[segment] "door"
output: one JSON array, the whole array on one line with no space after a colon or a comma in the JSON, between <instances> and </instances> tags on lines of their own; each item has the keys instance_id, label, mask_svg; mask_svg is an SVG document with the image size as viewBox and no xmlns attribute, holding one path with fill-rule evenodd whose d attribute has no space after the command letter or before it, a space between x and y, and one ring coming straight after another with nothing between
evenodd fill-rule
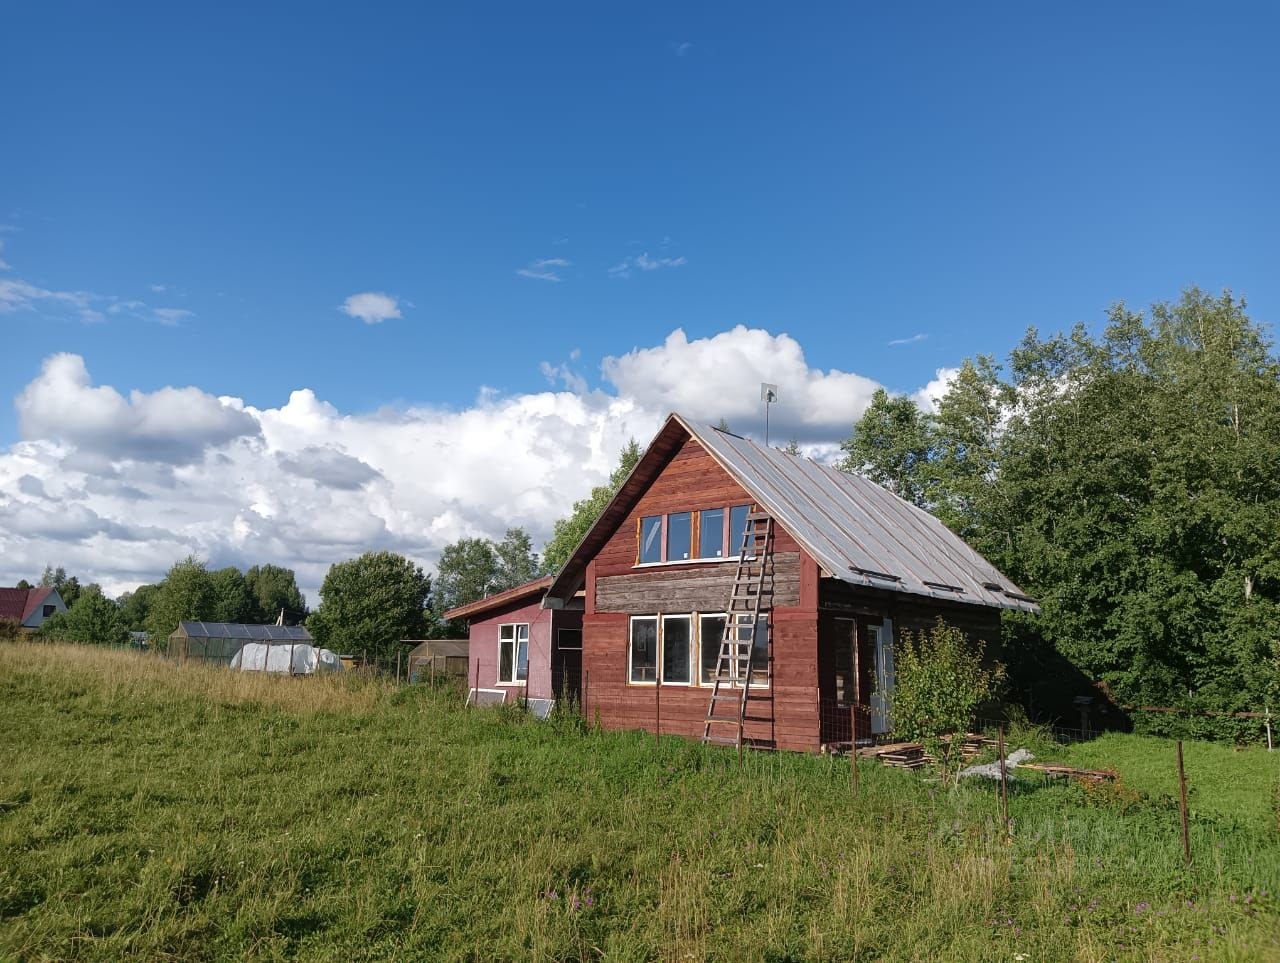
<instances>
[{"instance_id":1,"label":"door","mask_svg":"<svg viewBox=\"0 0 1280 963\"><path fill-rule=\"evenodd\" d=\"M558 629L556 633L552 655L552 698L581 703L582 664L582 631L578 629Z\"/></svg>"},{"instance_id":2,"label":"door","mask_svg":"<svg viewBox=\"0 0 1280 963\"><path fill-rule=\"evenodd\" d=\"M886 619L878 625L868 625L869 647L873 651L874 687L870 702L870 719L872 732L878 735L891 731L892 723L889 700L885 698L887 693L892 693L894 682L893 643L892 620Z\"/></svg>"},{"instance_id":3,"label":"door","mask_svg":"<svg viewBox=\"0 0 1280 963\"><path fill-rule=\"evenodd\" d=\"M849 742L855 738L865 740L875 731L872 722L872 694L875 689L875 637L872 630L879 631L881 623L867 616L825 614L820 621L819 652L819 690L820 742L825 743Z\"/></svg>"}]
</instances>

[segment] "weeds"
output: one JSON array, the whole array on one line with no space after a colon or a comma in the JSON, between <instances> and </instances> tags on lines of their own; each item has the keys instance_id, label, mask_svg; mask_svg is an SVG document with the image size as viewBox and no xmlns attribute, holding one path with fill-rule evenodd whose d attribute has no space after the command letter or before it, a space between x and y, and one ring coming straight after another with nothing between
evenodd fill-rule
<instances>
[{"instance_id":1,"label":"weeds","mask_svg":"<svg viewBox=\"0 0 1280 963\"><path fill-rule=\"evenodd\" d=\"M392 690L374 680L264 679L181 666L127 653L0 646L0 959L387 959L501 960L982 959L1270 959L1280 956L1280 859L1273 822L1270 761L1256 754L1191 753L1188 762L1197 791L1193 869L1183 867L1175 814L1162 807L1158 768L1131 767L1138 798L1123 805L1083 806L1077 789L1019 777L1011 788L1012 842L1000 831L996 788L967 782L945 792L912 774L865 763L856 797L843 759L748 752L739 768L732 752L675 739L533 722L519 713L462 709L459 695L423 686ZM1116 742L1113 755L1161 756L1163 742ZM1233 786L1254 786L1264 773L1261 811ZM1197 766L1231 778L1196 782Z\"/></svg>"}]
</instances>

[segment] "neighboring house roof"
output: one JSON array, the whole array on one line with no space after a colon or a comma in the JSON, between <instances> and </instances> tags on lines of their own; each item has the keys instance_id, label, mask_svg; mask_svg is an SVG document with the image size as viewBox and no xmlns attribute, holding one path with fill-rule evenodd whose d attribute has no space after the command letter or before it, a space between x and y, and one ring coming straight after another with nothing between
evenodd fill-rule
<instances>
[{"instance_id":1,"label":"neighboring house roof","mask_svg":"<svg viewBox=\"0 0 1280 963\"><path fill-rule=\"evenodd\" d=\"M190 621L181 621L178 628L190 638L219 638L265 642L312 642L312 637L304 626L254 625L249 624Z\"/></svg>"},{"instance_id":2,"label":"neighboring house roof","mask_svg":"<svg viewBox=\"0 0 1280 963\"><path fill-rule=\"evenodd\" d=\"M1039 611L1037 604L934 516L865 478L716 429L696 425L673 413L556 579L547 595L565 599L581 582L587 562L605 544L687 436L693 438L766 511L805 549L827 576L855 585L952 601L1033 612Z\"/></svg>"},{"instance_id":3,"label":"neighboring house roof","mask_svg":"<svg viewBox=\"0 0 1280 963\"><path fill-rule=\"evenodd\" d=\"M24 624L52 595L57 602L61 602L61 598L53 587L40 586L33 588L0 588L0 618L12 619Z\"/></svg>"},{"instance_id":4,"label":"neighboring house roof","mask_svg":"<svg viewBox=\"0 0 1280 963\"><path fill-rule=\"evenodd\" d=\"M533 580L484 598L455 608L444 613L443 617L450 620L457 619L468 619L493 609L504 607L528 597L541 597L554 581L551 575Z\"/></svg>"},{"instance_id":5,"label":"neighboring house roof","mask_svg":"<svg viewBox=\"0 0 1280 963\"><path fill-rule=\"evenodd\" d=\"M22 619L25 622L48 598L51 594L55 594L56 590L52 587L36 587L28 590L28 596Z\"/></svg>"},{"instance_id":6,"label":"neighboring house roof","mask_svg":"<svg viewBox=\"0 0 1280 963\"><path fill-rule=\"evenodd\" d=\"M26 603L30 593L30 589L8 588L0 588L0 618L12 619L21 623L25 620Z\"/></svg>"}]
</instances>

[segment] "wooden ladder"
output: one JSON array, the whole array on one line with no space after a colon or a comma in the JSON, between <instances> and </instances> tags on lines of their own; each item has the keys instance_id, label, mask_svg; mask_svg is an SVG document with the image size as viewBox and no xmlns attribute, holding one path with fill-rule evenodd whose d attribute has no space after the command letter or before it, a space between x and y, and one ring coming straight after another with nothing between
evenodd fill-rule
<instances>
[{"instance_id":1,"label":"wooden ladder","mask_svg":"<svg viewBox=\"0 0 1280 963\"><path fill-rule=\"evenodd\" d=\"M771 562L773 537L773 520L769 514L757 511L748 514L730 597L704 729L702 742L737 746L740 752L743 744L747 708L753 673L751 655L760 617L760 606L767 572ZM734 691L735 684L740 686L740 691Z\"/></svg>"}]
</instances>

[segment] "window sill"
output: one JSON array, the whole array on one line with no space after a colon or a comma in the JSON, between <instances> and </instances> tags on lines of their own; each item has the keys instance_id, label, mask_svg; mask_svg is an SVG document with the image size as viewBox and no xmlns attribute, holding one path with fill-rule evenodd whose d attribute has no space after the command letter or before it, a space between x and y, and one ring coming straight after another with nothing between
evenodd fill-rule
<instances>
[{"instance_id":1,"label":"window sill","mask_svg":"<svg viewBox=\"0 0 1280 963\"><path fill-rule=\"evenodd\" d=\"M689 565L725 564L736 562L738 556L726 557L700 558L681 560L654 562L646 562L636 563L631 567L635 569L643 569L660 568Z\"/></svg>"}]
</instances>

